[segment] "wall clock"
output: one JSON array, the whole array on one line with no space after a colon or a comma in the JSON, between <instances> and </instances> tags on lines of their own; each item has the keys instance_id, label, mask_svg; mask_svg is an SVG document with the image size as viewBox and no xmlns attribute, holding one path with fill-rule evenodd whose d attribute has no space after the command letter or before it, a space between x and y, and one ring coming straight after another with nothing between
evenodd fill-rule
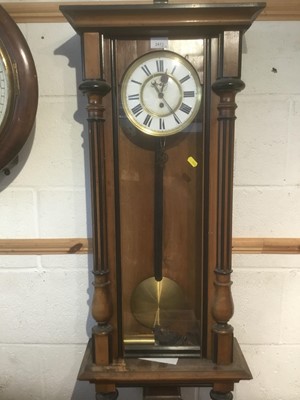
<instances>
[{"instance_id":1,"label":"wall clock","mask_svg":"<svg viewBox=\"0 0 300 400\"><path fill-rule=\"evenodd\" d=\"M9 173L8 164L14 160L26 141L32 129L34 122L37 108L38 96L38 87L36 70L30 50L24 37L16 24L0 5L0 170L4 169L5 173Z\"/></svg>"},{"instance_id":2,"label":"wall clock","mask_svg":"<svg viewBox=\"0 0 300 400\"><path fill-rule=\"evenodd\" d=\"M264 3L238 4L162 4L144 5L85 5L61 6L61 11L82 38L83 80L79 88L88 97L89 145L90 151L93 222L94 294L92 304L92 314L96 322L78 377L96 384L96 398L117 398L117 386L143 386L145 399L180 399L180 386L212 386L211 399L216 400L231 400L234 382L252 378L229 321L233 313L233 303L231 295L231 225L235 97L245 86L241 79L241 37L263 8ZM167 357L175 362L171 365L162 363Z\"/></svg>"}]
</instances>

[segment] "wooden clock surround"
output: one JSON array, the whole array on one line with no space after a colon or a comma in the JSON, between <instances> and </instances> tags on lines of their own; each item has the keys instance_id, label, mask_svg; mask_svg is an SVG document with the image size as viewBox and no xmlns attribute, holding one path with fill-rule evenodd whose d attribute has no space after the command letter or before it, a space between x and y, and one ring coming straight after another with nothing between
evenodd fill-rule
<instances>
[{"instance_id":1,"label":"wooden clock surround","mask_svg":"<svg viewBox=\"0 0 300 400\"><path fill-rule=\"evenodd\" d=\"M59 7L72 26L81 37L82 49L83 80L79 88L87 97L93 223L94 295L92 305L92 314L96 323L82 363L78 378L95 384L97 399L103 398L112 399L117 398L117 386L143 386L145 399L180 399L180 386L211 386L211 400L229 400L233 398L232 392L234 383L252 378L229 322L233 314L233 303L231 292L232 205L234 129L236 103L234 96L245 87L241 77L241 48L242 36L264 7L264 3L220 4L173 4L157 3L138 5L73 5ZM127 148L119 137L119 89L122 75L129 62L126 57L133 52L133 59L149 50L147 43L153 38L160 38L203 41L203 105L201 109L203 129L202 150L201 200L202 226L198 246L201 250L201 276L197 295L201 300L201 353L196 357L180 357L176 365L168 365L139 359L125 354L122 307L123 303L122 291L130 278L122 268L124 253L122 247L125 239L130 241L130 236L122 224L129 209L122 210L120 203L120 191L126 191L126 185L120 181L122 166L122 152L128 152L127 159L142 163L145 170L150 166L146 158L134 154L140 150ZM146 193L139 191L140 201L147 202ZM140 224L137 211L137 218L128 228Z\"/></svg>"},{"instance_id":2,"label":"wooden clock surround","mask_svg":"<svg viewBox=\"0 0 300 400\"><path fill-rule=\"evenodd\" d=\"M32 55L28 45L23 35L15 22L0 4L0 55L7 67L11 87L11 91L8 114L4 121L0 131L0 170L6 175L10 175L10 168L14 166L18 161L18 155L29 136L33 128L38 102L38 83L36 69ZM1 50L4 52L2 55Z\"/></svg>"}]
</instances>

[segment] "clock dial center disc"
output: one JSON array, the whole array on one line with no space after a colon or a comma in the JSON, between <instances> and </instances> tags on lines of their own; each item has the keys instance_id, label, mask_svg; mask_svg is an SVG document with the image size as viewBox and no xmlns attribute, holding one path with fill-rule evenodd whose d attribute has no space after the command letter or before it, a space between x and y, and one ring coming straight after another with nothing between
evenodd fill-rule
<instances>
[{"instance_id":1,"label":"clock dial center disc","mask_svg":"<svg viewBox=\"0 0 300 400\"><path fill-rule=\"evenodd\" d=\"M153 116L160 117L165 117L170 115L176 110L177 110L182 102L182 91L180 86L176 80L170 76L170 77L166 74L156 74L146 81L142 87L141 92L141 103L145 111ZM168 81L165 83L161 82L164 76L168 76Z\"/></svg>"}]
</instances>

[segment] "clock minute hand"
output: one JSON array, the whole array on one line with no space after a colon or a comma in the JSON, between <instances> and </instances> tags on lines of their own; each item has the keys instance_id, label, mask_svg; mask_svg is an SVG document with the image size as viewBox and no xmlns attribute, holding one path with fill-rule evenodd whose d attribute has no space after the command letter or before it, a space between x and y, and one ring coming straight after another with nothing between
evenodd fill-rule
<instances>
[{"instance_id":1,"label":"clock minute hand","mask_svg":"<svg viewBox=\"0 0 300 400\"><path fill-rule=\"evenodd\" d=\"M174 116L174 117L179 124L181 122L179 118L173 109L169 104L164 97L164 93L163 93L159 90L157 86L157 82L155 81L154 80L151 84L153 88L154 87L158 94L158 96L163 102L167 107L169 110Z\"/></svg>"}]
</instances>

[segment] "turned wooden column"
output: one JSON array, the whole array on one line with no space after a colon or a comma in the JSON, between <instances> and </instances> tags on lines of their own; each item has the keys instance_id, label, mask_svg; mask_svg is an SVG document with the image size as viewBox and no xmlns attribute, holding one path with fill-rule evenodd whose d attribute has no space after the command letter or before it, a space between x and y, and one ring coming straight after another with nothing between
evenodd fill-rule
<instances>
[{"instance_id":1,"label":"turned wooden column","mask_svg":"<svg viewBox=\"0 0 300 400\"><path fill-rule=\"evenodd\" d=\"M111 360L111 344L110 346L112 328L109 323L112 315L112 305L110 289L108 251L107 216L105 155L106 155L104 129L104 120L105 108L103 104L103 99L111 90L110 84L106 82L104 74L104 37L97 32L84 32L81 37L82 48L83 81L78 88L87 96L88 103L87 110L89 145L90 167L91 201L93 237L93 258L94 290L91 313L97 324L93 329L93 346L94 362L98 365L108 365Z\"/></svg>"},{"instance_id":2,"label":"turned wooden column","mask_svg":"<svg viewBox=\"0 0 300 400\"><path fill-rule=\"evenodd\" d=\"M93 329L93 334L95 363L101 365L106 365L110 363L109 346L109 339L112 328L108 323L112 315L112 305L110 291L109 271L108 260L106 203L105 166L105 144L103 127L104 117L103 118L104 109L102 102L103 97L110 91L110 85L103 80L86 80L81 83L79 89L87 95L88 101L87 112L88 110L89 138L90 168L92 204L93 238L93 254L94 294L92 304L92 315L97 324Z\"/></svg>"},{"instance_id":3,"label":"turned wooden column","mask_svg":"<svg viewBox=\"0 0 300 400\"><path fill-rule=\"evenodd\" d=\"M94 361L96 365L108 365L111 361L110 347L112 327L109 323L112 315L112 305L110 287L108 257L107 228L106 197L105 143L104 130L104 115L105 109L103 105L103 98L110 92L111 88L104 78L103 69L104 50L103 45L103 38L98 33L88 32L82 36L83 52L83 75L84 79L78 88L87 96L88 102L87 108L88 116L89 151L90 159L91 203L93 231L93 259L94 289L91 312L93 317L97 323L92 330L93 348Z\"/></svg>"},{"instance_id":4,"label":"turned wooden column","mask_svg":"<svg viewBox=\"0 0 300 400\"><path fill-rule=\"evenodd\" d=\"M91 313L97 324L92 328L93 351L94 363L97 365L108 365L112 362L111 347L111 340L112 328L109 322L112 316L112 303L110 287L107 233L106 190L105 151L105 142L103 125L104 121L103 115L105 110L102 103L103 98L111 89L109 84L103 80L85 80L78 88L87 95L88 101L87 112L88 110L90 168L93 234L93 260L94 290ZM113 400L117 398L118 394L114 385L96 384L96 399L102 399Z\"/></svg>"},{"instance_id":5,"label":"turned wooden column","mask_svg":"<svg viewBox=\"0 0 300 400\"><path fill-rule=\"evenodd\" d=\"M78 88L88 97L87 113L89 142L90 170L91 200L93 239L93 261L94 289L91 312L97 324L92 328L93 361L96 365L105 366L112 363L112 327L110 323L113 314L108 249L107 196L106 184L107 180L106 171L106 165L107 149L105 148L107 141L104 130L105 114L105 108L103 104L103 99L111 90L111 85L105 80L104 71L104 40L102 35L97 32L85 32L82 37L83 59L83 81ZM117 398L118 394L114 384L95 384L96 399L104 399L112 400Z\"/></svg>"},{"instance_id":6,"label":"turned wooden column","mask_svg":"<svg viewBox=\"0 0 300 400\"><path fill-rule=\"evenodd\" d=\"M236 107L235 98L236 94L243 89L245 84L240 80L241 32L225 32L219 39L219 65L218 78L212 86L213 91L219 96L220 100L218 106L218 148L217 197L217 222L216 233L217 240L216 253L215 282L215 291L212 312L213 317L216 322L212 329L213 333L212 344L213 348L212 357L214 362L221 365L231 364L233 357L233 327L228 323L233 315L234 307L231 293L232 251L232 205L233 183L234 139L235 111ZM230 47L230 51L225 50Z\"/></svg>"}]
</instances>

